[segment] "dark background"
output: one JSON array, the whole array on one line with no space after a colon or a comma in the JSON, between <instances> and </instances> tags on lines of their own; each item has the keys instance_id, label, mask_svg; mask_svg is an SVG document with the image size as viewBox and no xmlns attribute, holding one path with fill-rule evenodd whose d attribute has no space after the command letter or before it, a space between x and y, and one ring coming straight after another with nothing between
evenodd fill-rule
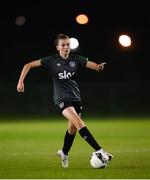
<instances>
[{"instance_id":1,"label":"dark background","mask_svg":"<svg viewBox=\"0 0 150 180\"><path fill-rule=\"evenodd\" d=\"M87 57L91 60L98 63L106 61L107 63L106 67L102 73L95 72L87 69L79 72L78 79L84 106L85 114L117 115L121 114L126 115L148 115L150 104L150 79L149 70L150 60L149 51L150 15L148 2L144 1L140 2L126 1L114 2L93 0L89 1L75 0L77 1L23 1L9 1L0 1L0 40L1 44L0 55L0 114L4 116L11 115L46 115L55 114L52 96L53 89L52 84L51 77L48 71L42 68L32 69L26 78L25 85L26 90L24 94L20 94L16 92L17 81L24 64L29 62L34 59L38 59L47 56L56 52L54 44L54 39L58 33L62 33L67 34L71 37L75 37L79 40L80 46L75 53ZM119 35L124 33L128 35L132 38L132 45L128 48L124 48L119 45L118 40ZM80 25L75 22L76 15L84 13L89 17L89 23L85 25ZM22 26L16 26L15 21L17 16L22 16L26 17L26 23Z\"/></svg>"}]
</instances>

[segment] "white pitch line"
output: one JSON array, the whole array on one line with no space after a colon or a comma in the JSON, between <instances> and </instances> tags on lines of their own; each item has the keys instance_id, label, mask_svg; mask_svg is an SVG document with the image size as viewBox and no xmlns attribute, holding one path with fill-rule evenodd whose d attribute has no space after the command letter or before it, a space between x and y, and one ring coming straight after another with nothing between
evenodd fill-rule
<instances>
[{"instance_id":1,"label":"white pitch line","mask_svg":"<svg viewBox=\"0 0 150 180\"><path fill-rule=\"evenodd\" d=\"M41 153L36 152L32 153L33 152L23 152L21 153L11 152L9 153L5 153L5 155L17 156L20 155L53 155L56 153L46 152L39 152ZM110 152L115 153L129 153L136 152L134 153L146 152L150 152L150 149L125 149L121 150L113 150ZM79 154L76 152L72 152L72 154ZM82 153L80 151L80 155L81 154L83 154L86 152L82 152Z\"/></svg>"}]
</instances>

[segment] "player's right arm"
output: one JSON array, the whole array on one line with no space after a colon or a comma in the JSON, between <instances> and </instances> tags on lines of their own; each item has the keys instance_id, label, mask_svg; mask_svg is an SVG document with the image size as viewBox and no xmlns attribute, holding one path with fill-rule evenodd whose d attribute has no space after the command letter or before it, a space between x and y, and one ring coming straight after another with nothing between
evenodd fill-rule
<instances>
[{"instance_id":1,"label":"player's right arm","mask_svg":"<svg viewBox=\"0 0 150 180\"><path fill-rule=\"evenodd\" d=\"M37 67L39 67L43 64L41 64L41 59L37 60L36 60L28 63L24 65L24 66L20 75L19 80L17 86L17 91L20 92L24 92L24 80L30 69Z\"/></svg>"}]
</instances>

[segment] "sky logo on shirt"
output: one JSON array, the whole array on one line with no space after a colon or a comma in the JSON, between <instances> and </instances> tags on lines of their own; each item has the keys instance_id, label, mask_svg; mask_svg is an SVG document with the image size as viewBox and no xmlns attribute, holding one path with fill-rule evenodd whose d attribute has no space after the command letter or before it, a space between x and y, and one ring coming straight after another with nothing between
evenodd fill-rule
<instances>
[{"instance_id":1,"label":"sky logo on shirt","mask_svg":"<svg viewBox=\"0 0 150 180\"><path fill-rule=\"evenodd\" d=\"M66 70L63 72L58 74L60 80L61 79L70 79L75 73L74 71L73 73L69 72L67 74Z\"/></svg>"}]
</instances>

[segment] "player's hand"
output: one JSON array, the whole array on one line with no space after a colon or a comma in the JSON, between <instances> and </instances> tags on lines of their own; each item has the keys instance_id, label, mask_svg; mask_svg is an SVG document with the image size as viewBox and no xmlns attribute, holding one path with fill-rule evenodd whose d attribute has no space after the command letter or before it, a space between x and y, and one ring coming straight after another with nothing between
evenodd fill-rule
<instances>
[{"instance_id":1,"label":"player's hand","mask_svg":"<svg viewBox=\"0 0 150 180\"><path fill-rule=\"evenodd\" d=\"M98 64L98 71L102 71L103 70L105 65L106 65L106 62L102 62L104 63Z\"/></svg>"},{"instance_id":2,"label":"player's hand","mask_svg":"<svg viewBox=\"0 0 150 180\"><path fill-rule=\"evenodd\" d=\"M24 92L24 83L20 83L20 81L17 86L17 91L20 92Z\"/></svg>"}]
</instances>

